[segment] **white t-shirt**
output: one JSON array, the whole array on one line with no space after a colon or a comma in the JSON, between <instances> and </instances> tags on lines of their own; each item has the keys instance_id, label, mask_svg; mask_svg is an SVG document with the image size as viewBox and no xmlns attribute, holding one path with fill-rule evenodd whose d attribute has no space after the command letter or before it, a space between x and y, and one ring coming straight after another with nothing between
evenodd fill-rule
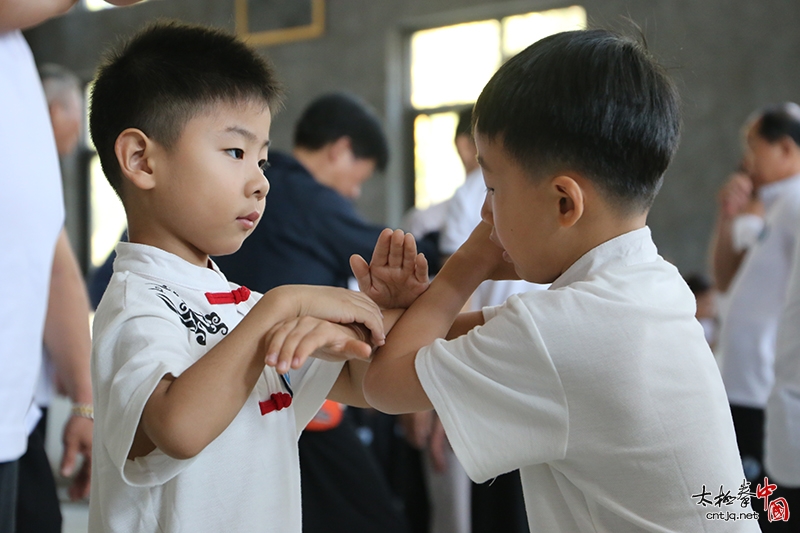
<instances>
[{"instance_id":1,"label":"white t-shirt","mask_svg":"<svg viewBox=\"0 0 800 533\"><path fill-rule=\"evenodd\" d=\"M0 284L0 331L3 341L0 345L0 462L14 461L26 451L28 433L26 418L38 420L39 412L32 400L41 360L41 350L52 263L57 237L63 225L64 213L59 164L46 102L30 49L19 31L0 32L0 159L2 166L0 174L0 247L5 258Z\"/></svg>"},{"instance_id":2,"label":"white t-shirt","mask_svg":"<svg viewBox=\"0 0 800 533\"><path fill-rule=\"evenodd\" d=\"M450 199L433 205L423 209L412 208L405 214L401 223L401 227L407 232L412 234L415 238L419 239L432 232L441 231L445 224L449 209Z\"/></svg>"},{"instance_id":3,"label":"white t-shirt","mask_svg":"<svg viewBox=\"0 0 800 533\"><path fill-rule=\"evenodd\" d=\"M449 202L447 216L440 237L440 249L443 254L450 255L456 251L468 238L477 225L481 222L481 211L485 198L486 190L481 169L477 168L467 175L464 183L458 188ZM480 285L470 300L470 309L474 311L480 310L486 306L500 305L511 295L534 290L546 288L546 286L530 283L523 280L511 280L497 281L487 280Z\"/></svg>"},{"instance_id":4,"label":"white t-shirt","mask_svg":"<svg viewBox=\"0 0 800 533\"><path fill-rule=\"evenodd\" d=\"M197 267L161 249L139 244L119 243L114 274L95 315L92 366L95 417L89 530L95 532L210 532L231 531L297 533L301 531L300 481L297 442L300 432L319 409L343 365L313 360L289 378L294 395L291 406L262 415L259 402L270 399L273 393L291 393L273 369L266 367L245 405L228 427L196 457L186 460L173 459L159 450L131 461L127 457L143 408L159 381L167 374L179 376L235 327L261 296L253 292L245 302L210 305L205 292L229 292L237 286L229 283L217 269Z\"/></svg>"},{"instance_id":5,"label":"white t-shirt","mask_svg":"<svg viewBox=\"0 0 800 533\"><path fill-rule=\"evenodd\" d=\"M467 174L464 182L456 191L449 201L447 214L440 238L440 251L446 255L451 255L464 243L481 220L481 210L485 197L486 190L480 167Z\"/></svg>"},{"instance_id":6,"label":"white t-shirt","mask_svg":"<svg viewBox=\"0 0 800 533\"><path fill-rule=\"evenodd\" d=\"M547 289L510 297L504 306L484 309L485 324L452 341L439 340L417 352L416 373L444 426L456 454L472 479L479 483L519 467L531 532L553 533L659 531L759 531L756 520L729 522L709 520L706 513L718 511L750 512L739 500L728 506L701 505L703 491L716 494L721 486L737 495L744 478L727 401L717 366L696 318L694 298L676 268L659 257L647 227L610 240L585 254Z\"/></svg>"},{"instance_id":7,"label":"white t-shirt","mask_svg":"<svg viewBox=\"0 0 800 533\"><path fill-rule=\"evenodd\" d=\"M720 332L718 349L722 374L730 404L763 409L773 384L776 335L779 317L784 303L792 260L796 246L796 232L800 224L800 175L764 186L759 194L765 208L765 224L756 243L749 248L728 292L727 309Z\"/></svg>"},{"instance_id":8,"label":"white t-shirt","mask_svg":"<svg viewBox=\"0 0 800 533\"><path fill-rule=\"evenodd\" d=\"M792 269L789 280L785 304L778 326L774 368L775 372L775 380L766 408L765 463L771 481L777 481L779 487L800 488L800 246L796 246Z\"/></svg>"}]
</instances>

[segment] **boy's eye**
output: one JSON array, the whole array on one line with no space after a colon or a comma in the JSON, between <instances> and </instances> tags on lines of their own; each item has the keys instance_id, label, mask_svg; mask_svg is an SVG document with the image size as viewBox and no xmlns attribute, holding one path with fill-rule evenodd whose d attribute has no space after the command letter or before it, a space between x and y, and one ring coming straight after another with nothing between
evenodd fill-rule
<instances>
[{"instance_id":1,"label":"boy's eye","mask_svg":"<svg viewBox=\"0 0 800 533\"><path fill-rule=\"evenodd\" d=\"M486 187L486 194L494 193L494 188L488 187Z\"/></svg>"},{"instance_id":2,"label":"boy's eye","mask_svg":"<svg viewBox=\"0 0 800 533\"><path fill-rule=\"evenodd\" d=\"M262 172L264 172L271 166L269 162L265 159L259 161L259 167L261 168Z\"/></svg>"},{"instance_id":3,"label":"boy's eye","mask_svg":"<svg viewBox=\"0 0 800 533\"><path fill-rule=\"evenodd\" d=\"M244 150L237 148L232 148L230 149L226 149L225 151L234 158L237 159L243 159L244 155Z\"/></svg>"}]
</instances>

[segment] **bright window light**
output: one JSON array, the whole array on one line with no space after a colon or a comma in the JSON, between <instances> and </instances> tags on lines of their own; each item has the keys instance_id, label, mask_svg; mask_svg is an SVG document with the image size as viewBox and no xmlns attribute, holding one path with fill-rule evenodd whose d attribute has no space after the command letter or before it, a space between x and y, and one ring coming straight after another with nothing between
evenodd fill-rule
<instances>
[{"instance_id":1,"label":"bright window light","mask_svg":"<svg viewBox=\"0 0 800 533\"><path fill-rule=\"evenodd\" d=\"M117 6L108 3L103 0L84 0L84 4L87 10L92 11L96 11L115 7Z\"/></svg>"},{"instance_id":2,"label":"bright window light","mask_svg":"<svg viewBox=\"0 0 800 533\"><path fill-rule=\"evenodd\" d=\"M420 31L413 34L411 41L411 102L414 107L420 109L474 102L488 80L501 63L500 36L500 23L496 19Z\"/></svg>"},{"instance_id":3,"label":"bright window light","mask_svg":"<svg viewBox=\"0 0 800 533\"><path fill-rule=\"evenodd\" d=\"M108 256L114 249L122 233L126 227L126 218L124 208L118 197L104 176L98 156L93 156L90 167L91 236L90 240L92 265L97 268L104 263Z\"/></svg>"},{"instance_id":4,"label":"bright window light","mask_svg":"<svg viewBox=\"0 0 800 533\"><path fill-rule=\"evenodd\" d=\"M558 32L586 28L587 17L585 9L579 5L566 8L508 16L502 19L494 19L418 31L411 36L411 105L417 114L414 122L415 206L421 209L448 199L464 181L464 170L454 146L454 135L457 119L452 107L473 104L485 85L503 61L519 52L537 40Z\"/></svg>"},{"instance_id":5,"label":"bright window light","mask_svg":"<svg viewBox=\"0 0 800 533\"><path fill-rule=\"evenodd\" d=\"M455 111L428 115L422 114L416 117L414 125L415 153L415 207L423 209L448 199L465 180L464 169L455 147L454 140L458 117Z\"/></svg>"},{"instance_id":6,"label":"bright window light","mask_svg":"<svg viewBox=\"0 0 800 533\"><path fill-rule=\"evenodd\" d=\"M564 31L576 30L585 28L587 19L585 9L580 6L572 6L567 8L551 10L507 17L502 21L503 27L503 52L505 56L512 56L539 40L550 35Z\"/></svg>"},{"instance_id":7,"label":"bright window light","mask_svg":"<svg viewBox=\"0 0 800 533\"><path fill-rule=\"evenodd\" d=\"M83 0L83 3L86 10L91 11L97 11L117 7L117 6L108 3L104 0ZM145 2L149 0L140 0L139 4Z\"/></svg>"}]
</instances>

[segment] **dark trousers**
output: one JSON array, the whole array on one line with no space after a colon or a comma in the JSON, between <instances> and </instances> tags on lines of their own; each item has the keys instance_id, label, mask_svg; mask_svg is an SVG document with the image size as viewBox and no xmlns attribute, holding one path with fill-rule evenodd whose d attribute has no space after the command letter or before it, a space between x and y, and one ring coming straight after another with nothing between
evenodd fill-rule
<instances>
[{"instance_id":1,"label":"dark trousers","mask_svg":"<svg viewBox=\"0 0 800 533\"><path fill-rule=\"evenodd\" d=\"M738 446L746 479L752 483L757 482L763 482L764 472L763 462L764 450L764 435L765 417L763 409L731 405L731 412Z\"/></svg>"},{"instance_id":2,"label":"dark trousers","mask_svg":"<svg viewBox=\"0 0 800 533\"><path fill-rule=\"evenodd\" d=\"M407 525L400 506L396 503L383 473L371 453L359 439L351 422L345 417L340 425L327 431L304 431L298 442L301 472L303 533L407 533Z\"/></svg>"},{"instance_id":3,"label":"dark trousers","mask_svg":"<svg viewBox=\"0 0 800 533\"><path fill-rule=\"evenodd\" d=\"M45 436L47 416L47 410L43 409L42 417L33 432L29 435L27 451L19 461L19 472L16 513L16 533L60 533L62 526L62 517L53 474L45 449Z\"/></svg>"},{"instance_id":4,"label":"dark trousers","mask_svg":"<svg viewBox=\"0 0 800 533\"><path fill-rule=\"evenodd\" d=\"M18 472L18 460L8 462L4 462L0 463L0 533L14 533L16 503Z\"/></svg>"},{"instance_id":5,"label":"dark trousers","mask_svg":"<svg viewBox=\"0 0 800 533\"><path fill-rule=\"evenodd\" d=\"M481 484L473 484L472 497L472 533L528 533L529 531L519 471L513 471Z\"/></svg>"}]
</instances>

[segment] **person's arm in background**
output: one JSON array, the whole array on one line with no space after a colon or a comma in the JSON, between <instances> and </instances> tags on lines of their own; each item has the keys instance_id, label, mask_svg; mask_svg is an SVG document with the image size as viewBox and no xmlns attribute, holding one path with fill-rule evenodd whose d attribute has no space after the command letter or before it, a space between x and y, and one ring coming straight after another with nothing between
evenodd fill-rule
<instances>
[{"instance_id":1,"label":"person's arm in background","mask_svg":"<svg viewBox=\"0 0 800 533\"><path fill-rule=\"evenodd\" d=\"M66 13L79 0L0 0L0 32L29 28L37 25L53 17ZM131 5L142 0L105 0L110 4L121 6Z\"/></svg>"},{"instance_id":2,"label":"person's arm in background","mask_svg":"<svg viewBox=\"0 0 800 533\"><path fill-rule=\"evenodd\" d=\"M59 391L69 397L76 406L92 406L92 397L90 366L91 342L89 327L89 304L85 283L76 259L71 248L66 231L62 229L57 240L53 262L48 306L44 331L44 344L54 365ZM89 491L93 425L91 419L73 414L65 425L63 436L64 452L61 464L61 474L68 477L73 472L77 455L83 455L83 464L70 489L70 496L75 499L87 496Z\"/></svg>"},{"instance_id":3,"label":"person's arm in background","mask_svg":"<svg viewBox=\"0 0 800 533\"><path fill-rule=\"evenodd\" d=\"M66 13L78 0L0 0L0 32L21 29L26 29L39 24L50 18Z\"/></svg>"},{"instance_id":4,"label":"person's arm in background","mask_svg":"<svg viewBox=\"0 0 800 533\"><path fill-rule=\"evenodd\" d=\"M716 288L723 293L728 289L745 255L745 251L736 250L733 240L733 223L737 216L745 212L752 199L753 191L753 184L749 177L741 171L733 174L727 183L721 189L718 197L719 205L710 250L712 271Z\"/></svg>"}]
</instances>

